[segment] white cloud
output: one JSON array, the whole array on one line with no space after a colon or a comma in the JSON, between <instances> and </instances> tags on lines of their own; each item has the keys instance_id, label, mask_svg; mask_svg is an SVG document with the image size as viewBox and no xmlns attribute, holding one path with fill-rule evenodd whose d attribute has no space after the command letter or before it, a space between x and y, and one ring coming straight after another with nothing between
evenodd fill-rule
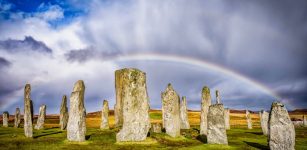
<instances>
[{"instance_id":1,"label":"white cloud","mask_svg":"<svg viewBox=\"0 0 307 150\"><path fill-rule=\"evenodd\" d=\"M47 21L53 21L59 19L63 19L64 17L64 11L60 6L56 5L46 6L46 4L42 3L38 8L39 10L43 10L44 11L40 11L34 14L34 16L44 20Z\"/></svg>"}]
</instances>

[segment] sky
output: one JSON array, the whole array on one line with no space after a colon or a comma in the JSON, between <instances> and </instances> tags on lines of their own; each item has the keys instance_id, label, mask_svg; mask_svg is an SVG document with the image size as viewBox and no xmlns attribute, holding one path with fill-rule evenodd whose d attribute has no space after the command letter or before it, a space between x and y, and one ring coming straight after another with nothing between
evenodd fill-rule
<instances>
[{"instance_id":1,"label":"sky","mask_svg":"<svg viewBox=\"0 0 307 150\"><path fill-rule=\"evenodd\" d=\"M87 113L101 110L103 99L109 100L109 105L113 110L115 99L114 71L119 69L126 68L138 68L146 73L147 85L151 109L161 109L161 94L170 82L179 95L187 97L188 109L200 110L201 91L204 86L208 86L211 90L212 103L215 103L215 90L219 90L222 102L225 106L232 109L269 110L272 102L276 100L283 102L289 110L307 107L307 2L303 0L292 1L288 0L259 0L255 1L237 0L230 1L226 0L151 0L89 0L85 1L77 0L0 0L0 112L7 111L13 115L17 106L23 110L24 85L30 82L32 89L31 97L34 104L34 113L37 114L40 105L47 104L47 114L55 114L59 113L62 96L66 94L69 98L76 80L84 80L86 88L85 93L85 104Z\"/></svg>"}]
</instances>

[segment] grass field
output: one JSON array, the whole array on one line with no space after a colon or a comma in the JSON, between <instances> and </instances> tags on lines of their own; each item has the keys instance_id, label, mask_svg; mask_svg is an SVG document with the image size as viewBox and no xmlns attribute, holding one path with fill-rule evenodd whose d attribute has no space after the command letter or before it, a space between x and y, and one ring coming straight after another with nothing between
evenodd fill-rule
<instances>
[{"instance_id":1,"label":"grass field","mask_svg":"<svg viewBox=\"0 0 307 150\"><path fill-rule=\"evenodd\" d=\"M100 114L92 114L87 116L87 129L86 142L78 143L70 142L66 140L66 131L62 131L58 129L58 116L48 116L46 121L45 130L34 130L34 138L25 138L23 128L18 128L18 129L11 127L8 128L0 127L0 149L194 149L268 149L267 142L267 137L263 135L261 130L259 127L259 118L257 114L253 114L254 129L250 130L246 129L246 122L243 114L231 114L231 125L232 129L227 131L229 146L221 145L210 145L206 144L206 137L199 137L199 112L189 112L189 120L192 128L188 130L182 130L181 133L182 136L178 138L172 138L164 133L158 134L151 133L145 142L138 142L130 143L132 142L116 143L116 133L119 129L103 130L99 130L100 120ZM299 127L301 128L296 128L296 149L307 149L307 128ZM161 122L161 118L162 116L160 111L150 111L151 122ZM110 119L111 128L114 123L114 118L111 114ZM13 120L10 120L10 126L12 126Z\"/></svg>"}]
</instances>

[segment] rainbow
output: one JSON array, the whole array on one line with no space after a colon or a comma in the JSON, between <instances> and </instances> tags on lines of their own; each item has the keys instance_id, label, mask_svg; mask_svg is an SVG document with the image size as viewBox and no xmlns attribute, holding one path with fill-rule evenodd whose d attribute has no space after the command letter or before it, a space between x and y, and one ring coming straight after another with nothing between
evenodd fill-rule
<instances>
[{"instance_id":1,"label":"rainbow","mask_svg":"<svg viewBox=\"0 0 307 150\"><path fill-rule=\"evenodd\" d=\"M224 74L239 80L250 85L267 94L272 96L277 99L280 99L280 96L272 90L264 85L252 79L240 74L236 72L219 65L211 63L210 62L194 58L181 56L173 55L169 55L153 53L144 53L146 54L139 53L135 53L137 54L132 54L120 55L107 59L110 61L144 61L148 60L153 61L162 61L169 62L182 63L191 65L206 69L209 69L216 72Z\"/></svg>"}]
</instances>

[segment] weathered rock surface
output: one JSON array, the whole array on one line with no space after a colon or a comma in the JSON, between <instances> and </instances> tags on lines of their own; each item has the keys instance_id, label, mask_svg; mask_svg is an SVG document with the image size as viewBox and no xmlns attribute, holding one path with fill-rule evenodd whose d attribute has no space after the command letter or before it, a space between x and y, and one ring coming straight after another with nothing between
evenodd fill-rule
<instances>
[{"instance_id":1,"label":"weathered rock surface","mask_svg":"<svg viewBox=\"0 0 307 150\"><path fill-rule=\"evenodd\" d=\"M307 119L306 115L303 115L303 126L306 127L307 127Z\"/></svg>"},{"instance_id":2,"label":"weathered rock surface","mask_svg":"<svg viewBox=\"0 0 307 150\"><path fill-rule=\"evenodd\" d=\"M67 139L70 141L75 141L80 142L85 141L86 129L86 110L84 106L84 100L85 86L83 81L81 80L80 80L76 82L73 89L73 92L71 93L70 102L69 117L67 127Z\"/></svg>"},{"instance_id":3,"label":"weathered rock surface","mask_svg":"<svg viewBox=\"0 0 307 150\"><path fill-rule=\"evenodd\" d=\"M37 124L35 125L35 129L39 130L44 128L44 124L46 115L46 105L42 105L41 107L40 105L39 111L39 115L37 120Z\"/></svg>"},{"instance_id":4,"label":"weathered rock surface","mask_svg":"<svg viewBox=\"0 0 307 150\"><path fill-rule=\"evenodd\" d=\"M8 127L9 115L10 114L6 111L4 112L3 113L3 127Z\"/></svg>"},{"instance_id":5,"label":"weathered rock surface","mask_svg":"<svg viewBox=\"0 0 307 150\"><path fill-rule=\"evenodd\" d=\"M100 129L109 129L109 122L108 118L109 112L109 108L108 101L106 100L103 101L103 106L101 114L101 124Z\"/></svg>"},{"instance_id":6,"label":"weathered rock surface","mask_svg":"<svg viewBox=\"0 0 307 150\"><path fill-rule=\"evenodd\" d=\"M252 129L253 127L252 126L252 122L250 113L247 109L246 111L246 117L247 125L248 129Z\"/></svg>"},{"instance_id":7,"label":"weathered rock surface","mask_svg":"<svg viewBox=\"0 0 307 150\"><path fill-rule=\"evenodd\" d=\"M228 144L227 136L226 131L225 125L224 108L223 104L216 104L209 106L208 119L208 133L207 138L208 144Z\"/></svg>"},{"instance_id":8,"label":"weathered rock surface","mask_svg":"<svg viewBox=\"0 0 307 150\"><path fill-rule=\"evenodd\" d=\"M151 132L156 133L161 133L162 131L161 124L159 123L152 123L151 126Z\"/></svg>"},{"instance_id":9,"label":"weathered rock surface","mask_svg":"<svg viewBox=\"0 0 307 150\"><path fill-rule=\"evenodd\" d=\"M200 125L200 135L207 135L207 129L208 127L207 118L209 107L211 104L211 100L210 89L208 87L204 87L202 90L202 95L201 108Z\"/></svg>"},{"instance_id":10,"label":"weathered rock surface","mask_svg":"<svg viewBox=\"0 0 307 150\"><path fill-rule=\"evenodd\" d=\"M190 129L190 126L188 118L187 110L187 106L186 97L184 96L183 95L182 100L180 104L180 120L181 122L180 126L181 124L181 129Z\"/></svg>"},{"instance_id":11,"label":"weathered rock surface","mask_svg":"<svg viewBox=\"0 0 307 150\"><path fill-rule=\"evenodd\" d=\"M273 102L271 107L271 111L269 117L269 132L268 136L269 146L271 150L294 150L295 148L295 129L293 124L292 123L287 110L285 106L282 103L278 102Z\"/></svg>"},{"instance_id":12,"label":"weathered rock surface","mask_svg":"<svg viewBox=\"0 0 307 150\"><path fill-rule=\"evenodd\" d=\"M167 134L171 136L172 137L176 137L180 136L180 108L179 104L180 100L179 96L173 88L171 84L168 84L167 88L166 88L165 92L162 92L161 97L162 97L163 113L164 126Z\"/></svg>"},{"instance_id":13,"label":"weathered rock surface","mask_svg":"<svg viewBox=\"0 0 307 150\"><path fill-rule=\"evenodd\" d=\"M263 110L259 112L261 127L264 135L267 135L268 133L268 125L269 113L267 113L267 112Z\"/></svg>"},{"instance_id":14,"label":"weathered rock surface","mask_svg":"<svg viewBox=\"0 0 307 150\"><path fill-rule=\"evenodd\" d=\"M116 70L115 73L115 86L116 98L116 102L114 108L115 125L115 127L120 127L121 129L123 122L123 105L122 94L123 78L124 73L125 69L120 69L122 70Z\"/></svg>"},{"instance_id":15,"label":"weathered rock surface","mask_svg":"<svg viewBox=\"0 0 307 150\"><path fill-rule=\"evenodd\" d=\"M67 102L67 98L65 94L62 99L62 101L60 111L60 129L62 130L66 130L69 116L68 111Z\"/></svg>"},{"instance_id":16,"label":"weathered rock surface","mask_svg":"<svg viewBox=\"0 0 307 150\"><path fill-rule=\"evenodd\" d=\"M126 69L121 70L122 74L121 75L121 79L122 83L120 91L121 98L122 104L122 110L124 118L123 119L123 124L122 128L116 136L116 140L119 142L124 141L142 141L146 139L148 133L150 128L149 107L149 99L147 94L146 75L145 73L137 69Z\"/></svg>"},{"instance_id":17,"label":"weathered rock surface","mask_svg":"<svg viewBox=\"0 0 307 150\"><path fill-rule=\"evenodd\" d=\"M33 137L33 123L32 125L33 121L33 104L31 98L31 88L30 84L26 84L24 92L24 128L25 136L28 137Z\"/></svg>"},{"instance_id":18,"label":"weathered rock surface","mask_svg":"<svg viewBox=\"0 0 307 150\"><path fill-rule=\"evenodd\" d=\"M221 103L221 99L220 94L218 90L216 90L216 104L220 104Z\"/></svg>"},{"instance_id":19,"label":"weathered rock surface","mask_svg":"<svg viewBox=\"0 0 307 150\"><path fill-rule=\"evenodd\" d=\"M225 124L226 131L227 130L231 129L230 128L230 110L231 109L227 108L225 109L224 110Z\"/></svg>"},{"instance_id":20,"label":"weathered rock surface","mask_svg":"<svg viewBox=\"0 0 307 150\"><path fill-rule=\"evenodd\" d=\"M21 115L20 114L20 110L21 109L17 108L16 109L14 120L14 127L17 128L20 126Z\"/></svg>"}]
</instances>

